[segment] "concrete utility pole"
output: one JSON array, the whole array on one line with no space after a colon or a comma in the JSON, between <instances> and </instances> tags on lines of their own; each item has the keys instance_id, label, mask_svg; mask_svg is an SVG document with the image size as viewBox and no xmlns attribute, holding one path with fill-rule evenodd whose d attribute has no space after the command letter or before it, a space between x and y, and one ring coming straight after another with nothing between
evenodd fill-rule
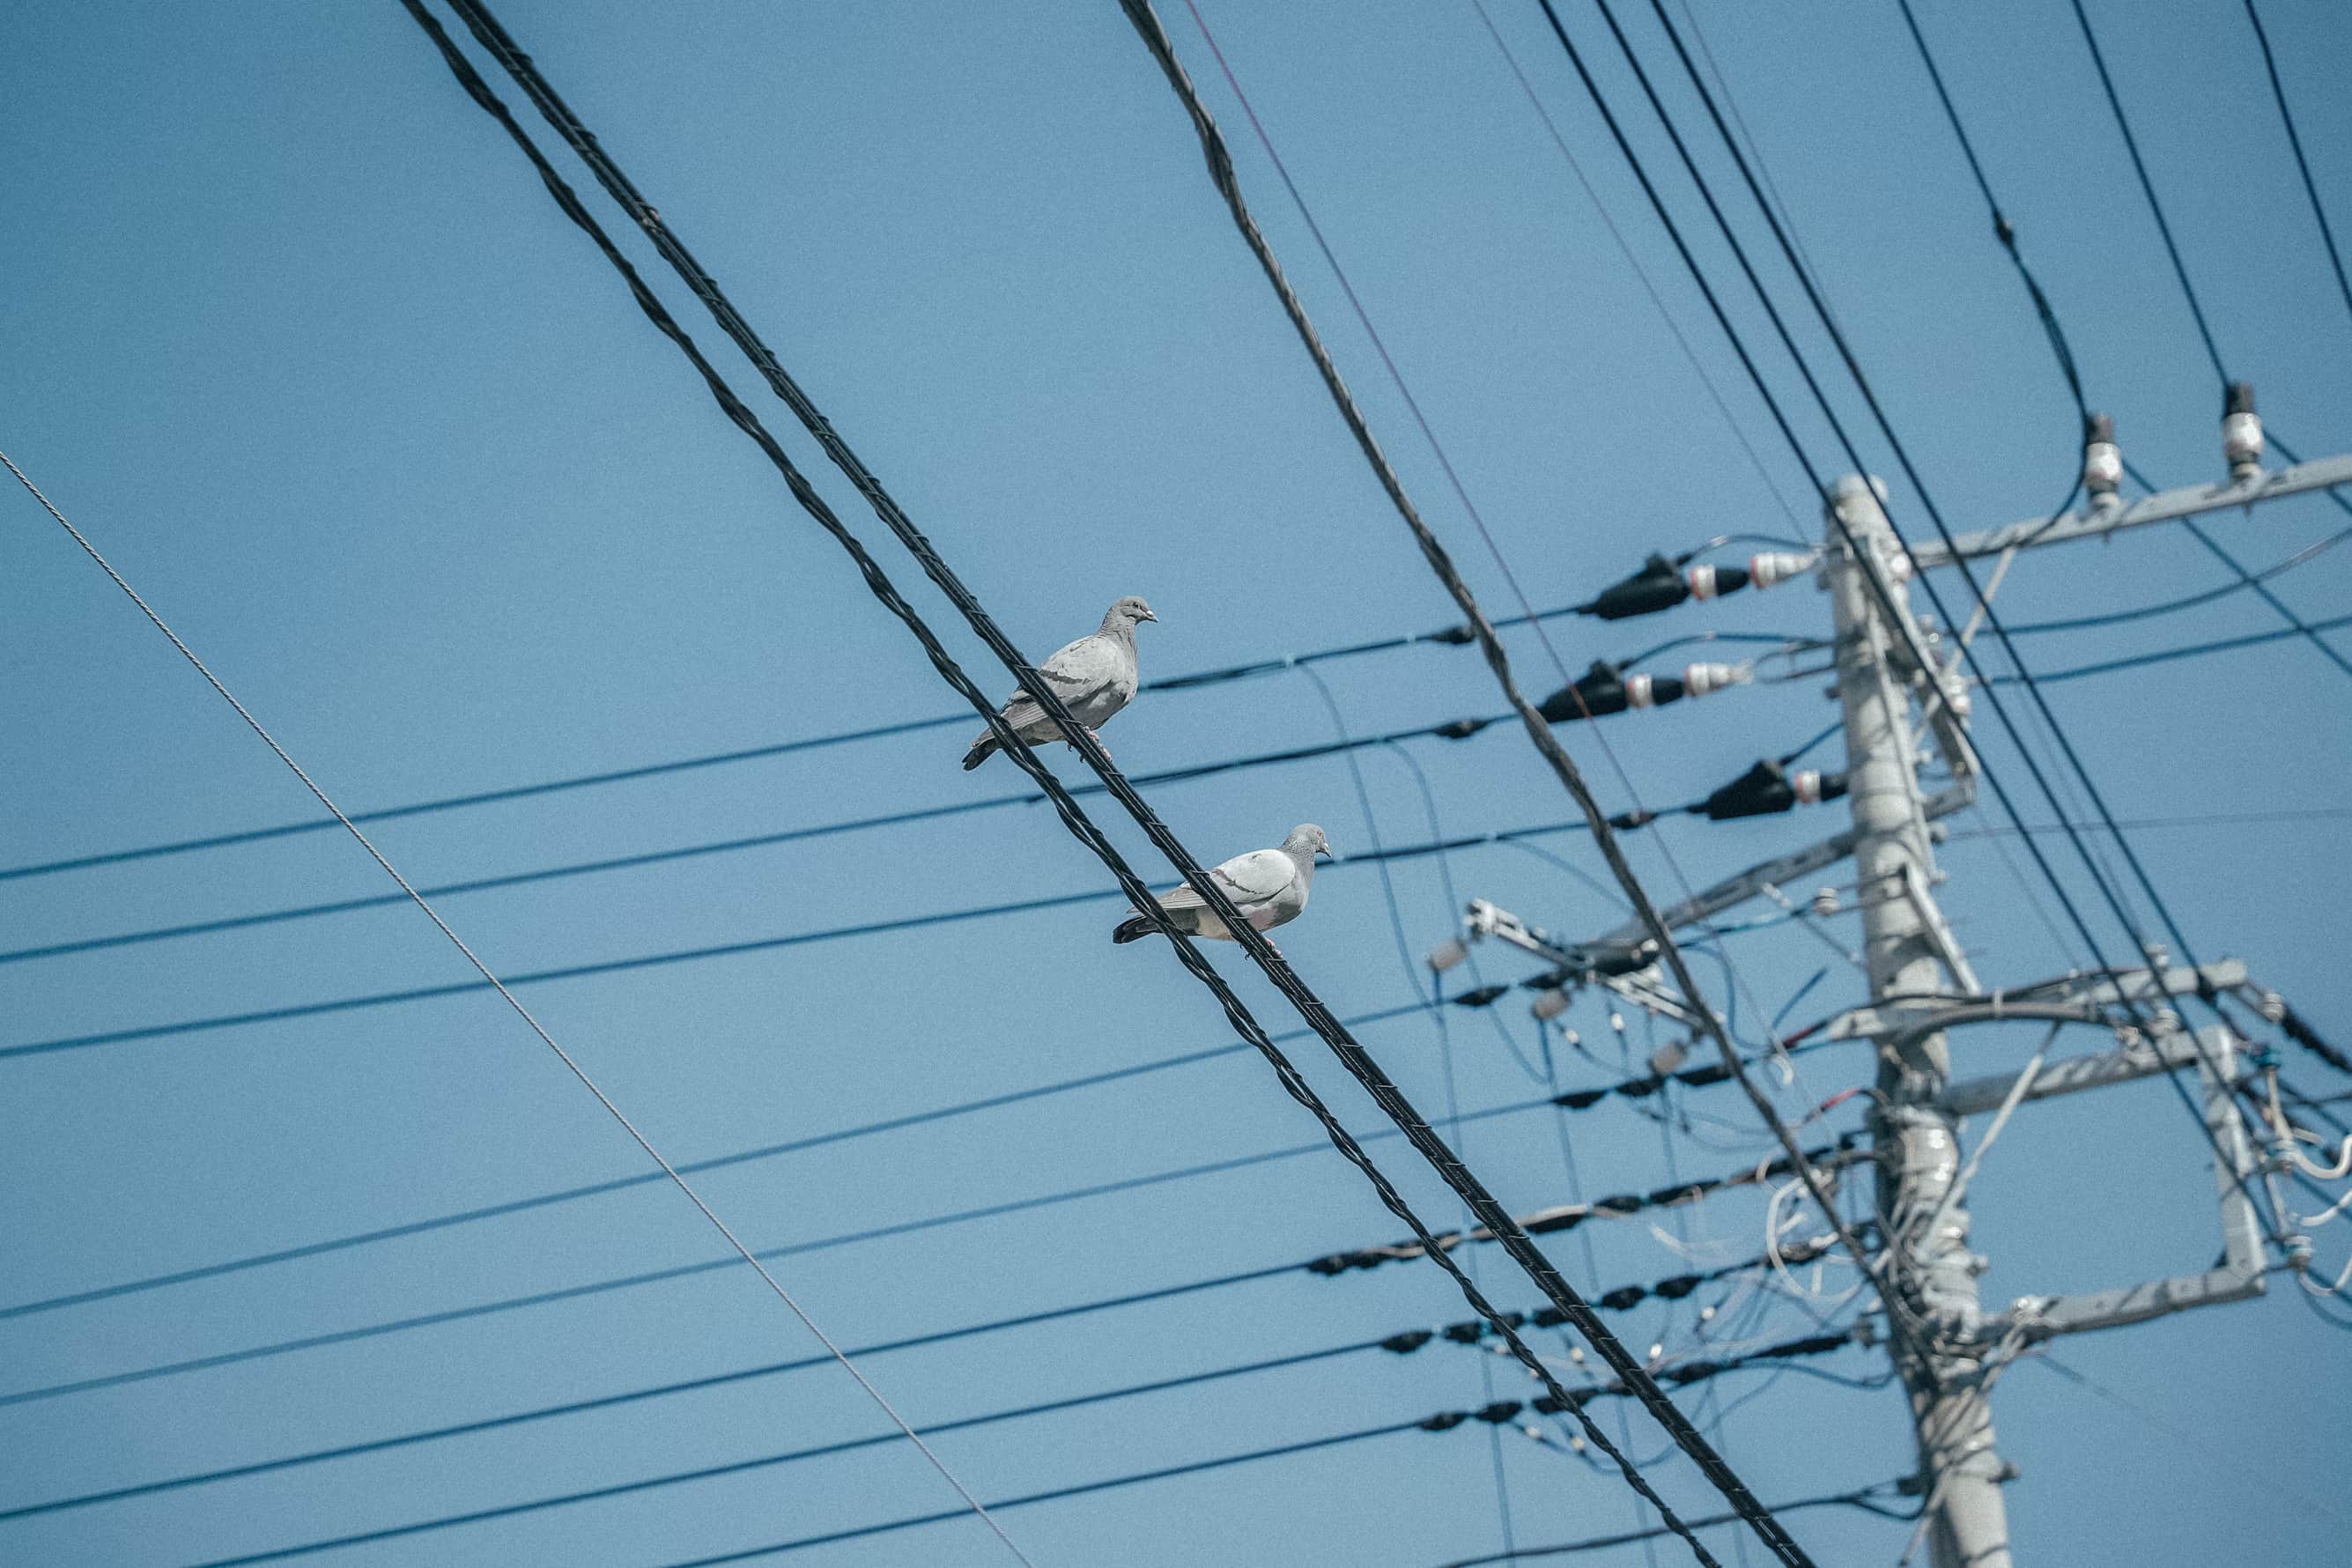
<instances>
[{"instance_id":1,"label":"concrete utility pole","mask_svg":"<svg viewBox=\"0 0 2352 1568\"><path fill-rule=\"evenodd\" d=\"M1832 503L1858 547L1875 555L1867 565L1839 548L1829 553L1825 569L1834 617L1864 958L1871 998L1969 988L1944 972L1957 952L1932 901L1933 861L1917 779L1908 694L1913 674L1900 628L1890 626L1868 579L1874 570L1906 617L1908 569L1874 489L1858 477L1840 480ZM1913 1302L1933 1321L1972 1323L1979 1315L1978 1260L1969 1249L1966 1204L1956 1202L1906 1249L1897 1242L1943 1205L1958 1167L1958 1117L1937 1105L1950 1077L1946 1037L1939 1032L1911 1039L1893 1036L1880 1044L1876 1086L1884 1096L1873 1116L1880 1226L1891 1260L1903 1257L1918 1292ZM2006 1475L1979 1386L1987 1367L1980 1353L1914 1342L1896 1318L1895 1356L1914 1412L1923 1486L1936 1504L1927 1534L1934 1568L2011 1568L2001 1482ZM1891 1268L1881 1286L1896 1289Z\"/></svg>"}]
</instances>

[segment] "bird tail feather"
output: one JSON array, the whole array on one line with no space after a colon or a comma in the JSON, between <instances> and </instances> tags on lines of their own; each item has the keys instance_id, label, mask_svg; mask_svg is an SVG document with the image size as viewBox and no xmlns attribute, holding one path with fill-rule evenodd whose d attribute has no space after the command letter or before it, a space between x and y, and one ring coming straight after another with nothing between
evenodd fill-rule
<instances>
[{"instance_id":1,"label":"bird tail feather","mask_svg":"<svg viewBox=\"0 0 2352 1568\"><path fill-rule=\"evenodd\" d=\"M962 766L965 771L971 771L981 765L999 747L993 732L982 736L971 747L963 758Z\"/></svg>"},{"instance_id":2,"label":"bird tail feather","mask_svg":"<svg viewBox=\"0 0 2352 1568\"><path fill-rule=\"evenodd\" d=\"M1137 941L1150 934L1155 928L1154 923L1149 917L1139 914L1129 917L1117 927L1112 935L1113 944L1124 944Z\"/></svg>"}]
</instances>

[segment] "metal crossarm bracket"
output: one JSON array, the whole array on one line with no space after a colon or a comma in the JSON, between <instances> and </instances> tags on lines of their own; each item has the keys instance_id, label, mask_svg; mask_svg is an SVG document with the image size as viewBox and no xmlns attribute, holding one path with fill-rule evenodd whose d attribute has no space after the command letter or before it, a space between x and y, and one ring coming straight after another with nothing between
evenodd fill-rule
<instances>
[{"instance_id":1,"label":"metal crossarm bracket","mask_svg":"<svg viewBox=\"0 0 2352 1568\"><path fill-rule=\"evenodd\" d=\"M2007 1005L2077 1005L2086 1009L2196 994L2207 988L2226 992L2246 983L2246 970L2240 961L2223 960L2196 968L2171 965L2158 973L2147 968L2119 971L2114 975L2073 973L2027 986L1992 994L1927 999L1917 1004L1858 1007L1840 1016L1825 1031L1831 1040L1874 1037L1920 1026L1935 1009L1968 1005L1973 1017L1981 1016L1984 1007L1999 1008Z\"/></svg>"},{"instance_id":2,"label":"metal crossarm bracket","mask_svg":"<svg viewBox=\"0 0 2352 1568\"><path fill-rule=\"evenodd\" d=\"M2261 501L2352 483L2352 457L2334 457L2263 473L2247 481L2186 487L2152 495L2127 505L2071 513L2053 523L2041 517L1957 537L1951 549L1937 542L1921 542L1911 548L1913 563L1923 569L1951 564L1955 557L1990 556L2011 547L2041 547L2213 511L2251 506Z\"/></svg>"},{"instance_id":3,"label":"metal crossarm bracket","mask_svg":"<svg viewBox=\"0 0 2352 1568\"><path fill-rule=\"evenodd\" d=\"M2228 1161L2215 1160L2223 1240L2223 1258L2216 1268L2140 1285L2076 1295L2020 1298L2007 1312L1982 1320L1975 1337L1994 1343L2014 1331L2035 1342L2063 1334L2129 1325L2193 1308L2248 1300L2264 1293L2262 1235L2249 1187L2258 1169L2231 1096L2236 1061L2231 1036L2224 1028L2200 1031L2203 1051L2197 1060L2203 1081L2207 1121Z\"/></svg>"}]
</instances>

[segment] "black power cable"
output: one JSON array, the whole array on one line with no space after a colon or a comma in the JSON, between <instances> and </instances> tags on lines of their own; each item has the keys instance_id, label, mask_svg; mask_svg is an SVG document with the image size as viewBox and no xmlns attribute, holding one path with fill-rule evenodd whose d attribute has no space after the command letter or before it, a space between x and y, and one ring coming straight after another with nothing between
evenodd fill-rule
<instances>
[{"instance_id":1,"label":"black power cable","mask_svg":"<svg viewBox=\"0 0 2352 1568\"><path fill-rule=\"evenodd\" d=\"M463 794L350 814L351 822L362 825L450 811L861 743L971 722L969 714L961 712ZM330 816L1 868L0 882L265 841L338 828L341 824ZM1144 681L1144 692L1191 689L1302 668L1334 659L1420 645L1463 646L1473 639L1468 627L1455 626L1431 633L1413 634ZM1562 607L1496 620L1498 630L1574 615L1574 609ZM1129 782L1152 783L1171 775L1139 775ZM1100 792L1097 784L1073 793Z\"/></svg>"},{"instance_id":2,"label":"black power cable","mask_svg":"<svg viewBox=\"0 0 2352 1568\"><path fill-rule=\"evenodd\" d=\"M2254 0L2244 0L2245 9L2260 50L2284 129L2288 138L2300 178L2326 249L2329 261L2348 312L2352 312L2352 280L2347 280L2346 267L2315 183L2302 141L2277 68L2272 47Z\"/></svg>"},{"instance_id":3,"label":"black power cable","mask_svg":"<svg viewBox=\"0 0 2352 1568\"><path fill-rule=\"evenodd\" d=\"M248 1347L0 1394L0 1408L79 1394L374 1339L717 1273L741 1261L730 1255ZM1315 1154L1325 1145L1305 1142L848 1231L755 1250L754 1260L767 1262L1254 1168ZM1750 1184L1754 1179L1753 1166L1721 1181L1678 1184L1646 1194L1618 1194L1597 1205L1573 1205L1538 1211L1513 1226L1563 1231L1595 1217L1622 1217L1651 1208L1694 1201L1721 1188ZM1362 1254L1331 1254L1298 1266L1311 1272L1327 1274L1421 1253L1418 1240ZM1468 1112L1452 1121L1471 1124L1555 1105L1554 1100L1532 1099ZM1425 1247L1444 1261L1461 1243L1498 1240L1492 1227L1482 1225L1475 1233L1431 1236ZM1832 1151L1812 1151L1806 1159L1827 1168L1851 1160ZM1384 1129L1364 1135L1366 1143L1402 1135L1397 1130Z\"/></svg>"},{"instance_id":4,"label":"black power cable","mask_svg":"<svg viewBox=\"0 0 2352 1568\"><path fill-rule=\"evenodd\" d=\"M0 1521L110 1502L501 1430L573 1415L613 1409L669 1395L698 1392L829 1364L828 1356L786 1360L464 1422L58 1499L0 1511ZM1308 1263L1290 1262L914 1335L855 1348L848 1353L860 1358L925 1347L1253 1283L1312 1269ZM1596 1303L1610 1310L1629 1310L1647 1300L1679 1300L1705 1284L1766 1267L1770 1259L1761 1256L1705 1272L1617 1287L1595 1297ZM1484 1319L1426 1331L1426 1336L1471 1344L1487 1337ZM1797 1263L1826 1250L1824 1243L1797 1243L1781 1249L1783 1262ZM1385 1348L1400 1348L1392 1343L1423 1330L1378 1342ZM1540 1313L1513 1315L1524 1321L1550 1321Z\"/></svg>"},{"instance_id":5,"label":"black power cable","mask_svg":"<svg viewBox=\"0 0 2352 1568\"><path fill-rule=\"evenodd\" d=\"M1191 81L1148 0L1121 0L1121 4L1195 126L1213 184L1216 186L1366 459L1433 571L1478 632L1482 652L1538 752L1589 819L1597 847L1643 924L1648 928L1664 963L1758 1113L1793 1158L1799 1156L1796 1143L1761 1091L1738 1069L1737 1049L1701 993L1678 946L1627 862L1588 785L1544 718L1518 691L1506 654L1444 548L1423 521L1390 464L1248 209L1221 132ZM1787 1563L1802 1551L1743 1489L1731 1500L1774 1553ZM1679 1413L1668 1430L1719 1487L1736 1480ZM1866 1258L1808 1170L1805 1184L1830 1223L1854 1251L1859 1267L1869 1268ZM1695 1537L1678 1530L1702 1561L1712 1561Z\"/></svg>"},{"instance_id":6,"label":"black power cable","mask_svg":"<svg viewBox=\"0 0 2352 1568\"><path fill-rule=\"evenodd\" d=\"M440 1531L773 1468L803 1461L881 1447L903 1440L905 1434L893 1430L620 1482L307 1542L296 1545L206 1561L196 1568L241 1568L321 1552L414 1537ZM922 1428L927 1437L1315 1363L1379 1350L1403 1356L1433 1342L1473 1343L1482 1320L1440 1331L1412 1330L1377 1338L1271 1357L933 1424ZM1706 1382L1729 1373L1761 1366L1788 1367L1797 1358L1832 1353L1855 1342L1851 1332L1838 1331L1803 1337L1730 1356L1667 1363L1660 1374L1681 1387ZM1425 1430L1446 1431L1470 1418L1499 1426L1521 1411L1517 1401L1500 1401L1471 1412L1449 1412L1415 1423ZM1628 1397L1631 1392L1621 1382L1579 1387L1572 1392L1580 1404L1601 1397ZM1550 1415L1546 1398L1528 1407ZM1514 1314L1511 1318L1540 1321L1543 1314Z\"/></svg>"},{"instance_id":7,"label":"black power cable","mask_svg":"<svg viewBox=\"0 0 2352 1568\"><path fill-rule=\"evenodd\" d=\"M1497 1226L1515 1262L1571 1318L1604 1359L1645 1387L1643 1404L1738 1510L1758 1512L1757 1528L1791 1564L1805 1561L1724 1463L1536 1247L1511 1226L1508 1215L1434 1133L1401 1091L1264 939L1114 767L1105 753L778 363L719 289L478 0L451 0L452 7L643 230L929 576L1184 879L1473 1213ZM1213 994L1237 1030L1264 1054L1287 1092L1316 1117L1337 1149L1365 1175L1385 1205L1421 1234L1427 1229L1206 959L1162 915L1149 889L940 645L927 626L699 352L417 0L404 0L465 88L530 158L551 194L629 282L640 307L693 361L731 418L761 445L805 510L855 558L874 594L919 639L939 672L971 703L1015 761L1050 795L1064 823L1112 869L1134 904L1158 925L1181 962ZM1614 1458L1627 1483L1673 1519L1646 1480L1591 1426L1593 1446ZM1496 633L1464 591L1456 595L1492 664L1502 658ZM1496 1316L1474 1281L1441 1256L1437 1259L1481 1315ZM1535 1352L1506 1328L1515 1355L1549 1387L1558 1381ZM1521 700L1524 718L1538 731L1543 727ZM1692 1536L1688 1540L1702 1561L1713 1560Z\"/></svg>"},{"instance_id":8,"label":"black power cable","mask_svg":"<svg viewBox=\"0 0 2352 1568\"><path fill-rule=\"evenodd\" d=\"M596 1197L667 1180L659 1173L616 1177L85 1289L0 1306L0 1321L44 1313L282 1264ZM1145 1061L677 1164L682 1174L697 1174L929 1124L1226 1058L1248 1050L1246 1043L1234 1042L1149 1059ZM1646 1074L1607 1085L1554 1092L1547 1102L1567 1111L1583 1111L1612 1097L1632 1100L1648 1098L1670 1084L1700 1089L1728 1080L1729 1073L1717 1064L1661 1074ZM1440 1004L1425 1000L1357 1015L1343 1021L1352 1029L1430 1010ZM1453 1005L1488 1006L1508 988L1491 987L1445 999ZM1276 1037L1283 1043L1305 1038L1312 1032L1301 1028ZM1779 1042L1782 1054L1804 1048L1792 1035Z\"/></svg>"},{"instance_id":9,"label":"black power cable","mask_svg":"<svg viewBox=\"0 0 2352 1568\"><path fill-rule=\"evenodd\" d=\"M1048 910L1119 898L1119 889L1106 889L1052 895L889 919L521 973L501 980L510 987L802 946ZM488 982L475 981L419 987L26 1042L0 1047L0 1059L368 1008L489 989ZM1351 855L1341 865L1409 859L1494 843L1507 843L1583 829L1583 821L1570 821ZM341 912L347 905L328 905L95 940L93 945L111 945L320 913ZM521 875L540 879L603 868L599 862L586 866ZM454 885L461 891L485 885L478 882ZM62 951L79 951L82 944L68 944ZM38 957L53 950L28 950Z\"/></svg>"},{"instance_id":10,"label":"black power cable","mask_svg":"<svg viewBox=\"0 0 2352 1568\"><path fill-rule=\"evenodd\" d=\"M1668 1534L1663 1528L1650 1528L1547 1545L1520 1548L1475 1557L1451 1560L1438 1568L1489 1568L1495 1564L1574 1554L1622 1545L1639 1544ZM1874 1500L1877 1497L1897 1493L1906 1483L1890 1481L1844 1493L1802 1499L1773 1504L1774 1512L1782 1514L1828 1507L1851 1507L1885 1518L1907 1522L1918 1517L1916 1512L1886 1507ZM1723 1514L1689 1521L1696 1528L1735 1522L1737 1515Z\"/></svg>"}]
</instances>

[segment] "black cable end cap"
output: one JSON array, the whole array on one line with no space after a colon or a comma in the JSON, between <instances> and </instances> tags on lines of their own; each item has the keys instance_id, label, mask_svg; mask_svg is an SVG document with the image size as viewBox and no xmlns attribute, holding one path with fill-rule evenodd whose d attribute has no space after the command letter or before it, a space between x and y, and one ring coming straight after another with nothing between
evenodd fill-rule
<instances>
[{"instance_id":1,"label":"black cable end cap","mask_svg":"<svg viewBox=\"0 0 2352 1568\"><path fill-rule=\"evenodd\" d=\"M1486 719L1465 718L1434 727L1428 733L1449 740L1466 739L1477 733L1493 721Z\"/></svg>"},{"instance_id":2,"label":"black cable end cap","mask_svg":"<svg viewBox=\"0 0 2352 1568\"><path fill-rule=\"evenodd\" d=\"M1504 984L1494 984L1465 992L1450 999L1456 1005L1472 1008L1486 1007L1510 992L1511 986Z\"/></svg>"},{"instance_id":3,"label":"black cable end cap","mask_svg":"<svg viewBox=\"0 0 2352 1568\"><path fill-rule=\"evenodd\" d=\"M1451 626L1427 636L1424 640L1453 646L1464 646L1475 640L1475 635L1474 628L1466 623Z\"/></svg>"},{"instance_id":4,"label":"black cable end cap","mask_svg":"<svg viewBox=\"0 0 2352 1568\"><path fill-rule=\"evenodd\" d=\"M1399 1354L1410 1353L1429 1342L1434 1336L1430 1330L1414 1330L1398 1333L1380 1342L1380 1348Z\"/></svg>"},{"instance_id":5,"label":"black cable end cap","mask_svg":"<svg viewBox=\"0 0 2352 1568\"><path fill-rule=\"evenodd\" d=\"M1605 1309L1616 1311L1629 1310L1645 1299L1649 1292L1646 1287L1637 1284L1616 1288L1596 1298L1596 1303Z\"/></svg>"},{"instance_id":6,"label":"black cable end cap","mask_svg":"<svg viewBox=\"0 0 2352 1568\"><path fill-rule=\"evenodd\" d=\"M1487 1405L1474 1413L1475 1418L1482 1422L1496 1425L1505 1424L1516 1418L1525 1407L1520 1401L1507 1400Z\"/></svg>"},{"instance_id":7,"label":"black cable end cap","mask_svg":"<svg viewBox=\"0 0 2352 1568\"><path fill-rule=\"evenodd\" d=\"M2225 391L2224 416L2256 413L2254 392L2251 383L2241 381L2230 383Z\"/></svg>"},{"instance_id":8,"label":"black cable end cap","mask_svg":"<svg viewBox=\"0 0 2352 1568\"><path fill-rule=\"evenodd\" d=\"M1437 1413L1417 1423L1420 1429L1432 1432L1444 1432L1460 1425L1469 1418L1469 1413L1457 1411Z\"/></svg>"}]
</instances>

